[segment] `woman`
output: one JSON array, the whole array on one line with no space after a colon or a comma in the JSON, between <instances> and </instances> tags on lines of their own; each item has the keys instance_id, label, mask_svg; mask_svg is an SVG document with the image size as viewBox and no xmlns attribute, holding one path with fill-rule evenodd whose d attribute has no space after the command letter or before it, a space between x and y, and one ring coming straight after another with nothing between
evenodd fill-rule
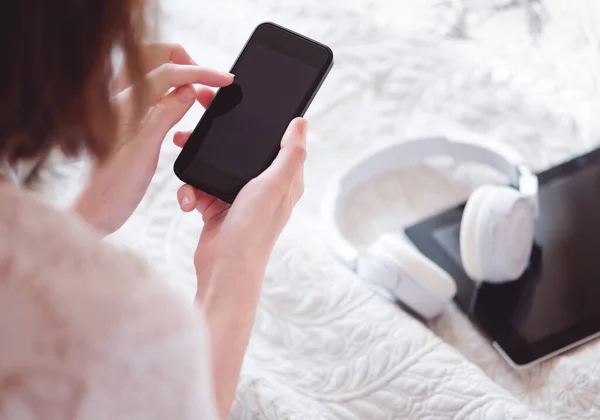
<instances>
[{"instance_id":1,"label":"woman","mask_svg":"<svg viewBox=\"0 0 600 420\"><path fill-rule=\"evenodd\" d=\"M196 100L206 107L215 95L209 87L221 87L232 83L233 75L199 67L180 45L142 44L147 35L148 6L141 0L101 0L86 2L71 0L7 0L0 7L0 168L0 419L189 419L225 418L229 413L256 309L268 257L303 190L306 121L294 120L283 138L281 152L271 167L242 190L232 207L186 184L176 194L183 212L198 210L205 221L194 259L198 282L195 308L186 305L156 279L143 261L105 245L101 238L122 226L141 201L157 166L160 145L168 131L183 117ZM27 192L27 186L55 149L69 156L87 155L95 162L88 184L69 210L62 212L38 201ZM113 78L113 59L116 51L123 57L123 69ZM182 147L190 133L176 133L173 142Z\"/></svg>"}]
</instances>

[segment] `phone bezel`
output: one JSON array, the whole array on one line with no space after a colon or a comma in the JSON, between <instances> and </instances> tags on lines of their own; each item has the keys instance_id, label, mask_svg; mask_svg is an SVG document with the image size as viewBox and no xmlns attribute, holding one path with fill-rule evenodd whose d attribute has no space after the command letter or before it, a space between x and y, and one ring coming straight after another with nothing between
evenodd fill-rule
<instances>
[{"instance_id":1,"label":"phone bezel","mask_svg":"<svg viewBox=\"0 0 600 420\"><path fill-rule=\"evenodd\" d=\"M266 22L257 26L248 40L229 72L235 74L236 68L246 52L248 47L252 43L258 43L318 69L319 72L313 84L299 105L293 118L305 116L304 115L333 65L333 52L329 47L271 22ZM198 136L200 130L208 130L204 123L211 112L211 107L209 106L190 137L194 142L188 142L174 163L174 172L180 180L212 195L228 203L232 203L239 192L251 179L245 180L219 168L207 164L201 170L207 174L200 179L193 179L185 175L185 170L193 161L206 136L206 132ZM271 154L266 165L262 169L261 173L272 163L279 151L278 145ZM208 178L215 182L207 182ZM216 182L222 184L217 186Z\"/></svg>"}]
</instances>

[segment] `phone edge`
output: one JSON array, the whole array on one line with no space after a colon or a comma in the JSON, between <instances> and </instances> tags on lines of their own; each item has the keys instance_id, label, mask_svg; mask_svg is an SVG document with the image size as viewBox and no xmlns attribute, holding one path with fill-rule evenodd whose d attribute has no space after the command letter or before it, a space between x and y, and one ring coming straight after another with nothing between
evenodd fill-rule
<instances>
[{"instance_id":1,"label":"phone edge","mask_svg":"<svg viewBox=\"0 0 600 420\"><path fill-rule=\"evenodd\" d=\"M265 25L270 25L308 41L325 50L328 56L328 65L319 77L314 86L301 105L294 119L303 117L315 98L334 65L335 57L332 49L326 45L306 36L284 27L270 21L265 21L256 26L244 44L229 70L231 72L243 55L258 30ZM238 191L233 197L204 184L194 181L194 187L199 189L231 205L239 193ZM183 147L173 163L173 171L179 180L186 184L192 185L178 169L178 163L183 153ZM261 173L271 165L279 153L280 147L277 147L273 155L269 158L268 163L263 169ZM206 109L192 132L193 133L202 122L205 114L210 109L211 103ZM221 88L214 93L218 94Z\"/></svg>"}]
</instances>

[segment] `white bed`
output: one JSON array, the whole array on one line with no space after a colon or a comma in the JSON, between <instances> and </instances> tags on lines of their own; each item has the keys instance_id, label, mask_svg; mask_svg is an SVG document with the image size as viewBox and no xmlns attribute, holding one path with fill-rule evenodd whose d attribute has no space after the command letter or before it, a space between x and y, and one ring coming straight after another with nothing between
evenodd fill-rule
<instances>
[{"instance_id":1,"label":"white bed","mask_svg":"<svg viewBox=\"0 0 600 420\"><path fill-rule=\"evenodd\" d=\"M539 40L529 34L524 7L501 7L509 1L487 0L176 0L164 2L163 38L183 44L201 64L227 69L256 24L270 19L329 44L336 52L336 65L309 113L311 125L306 195L274 253L265 281L263 296L232 415L236 419L329 419L454 418L459 419L600 418L600 345L599 341L526 372L512 371L454 307L430 326L420 324L398 308L376 296L352 274L332 260L322 239L318 213L324 185L334 170L364 150L422 134L474 131L509 143L522 152L533 168L540 169L595 146L600 133L600 29L596 28L600 13L598 0L546 0L547 15ZM366 244L382 232L395 229L465 199L475 186L492 175L470 168L438 167L411 168L385 177L357 193L347 214L348 234L359 244ZM201 223L198 215L181 215L174 196L179 183L171 171L177 151L168 141L147 199L127 226L113 239L149 258L171 283L191 298L195 287L191 258ZM201 112L197 107L178 127L192 129ZM476 14L461 20L460 4L466 4Z\"/></svg>"}]
</instances>

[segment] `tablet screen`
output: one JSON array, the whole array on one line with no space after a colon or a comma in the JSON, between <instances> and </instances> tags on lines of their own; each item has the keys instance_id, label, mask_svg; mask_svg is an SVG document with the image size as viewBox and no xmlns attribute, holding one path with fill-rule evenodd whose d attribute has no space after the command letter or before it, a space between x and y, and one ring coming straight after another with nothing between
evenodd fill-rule
<instances>
[{"instance_id":1,"label":"tablet screen","mask_svg":"<svg viewBox=\"0 0 600 420\"><path fill-rule=\"evenodd\" d=\"M502 335L511 346L517 343L533 345L552 337L556 347L560 341L557 337L586 323L596 331L600 331L600 323L594 321L590 326L589 321L600 318L600 163L597 158L600 154L595 152L540 174L540 191L539 195L541 214L536 223L536 244L527 272L518 281L497 285L484 283L477 290L462 269L459 240L463 205L406 230L419 249L445 269L457 280L459 290L458 305L491 329L491 335ZM557 351L548 343L544 351ZM574 340L577 334L568 334Z\"/></svg>"}]
</instances>

